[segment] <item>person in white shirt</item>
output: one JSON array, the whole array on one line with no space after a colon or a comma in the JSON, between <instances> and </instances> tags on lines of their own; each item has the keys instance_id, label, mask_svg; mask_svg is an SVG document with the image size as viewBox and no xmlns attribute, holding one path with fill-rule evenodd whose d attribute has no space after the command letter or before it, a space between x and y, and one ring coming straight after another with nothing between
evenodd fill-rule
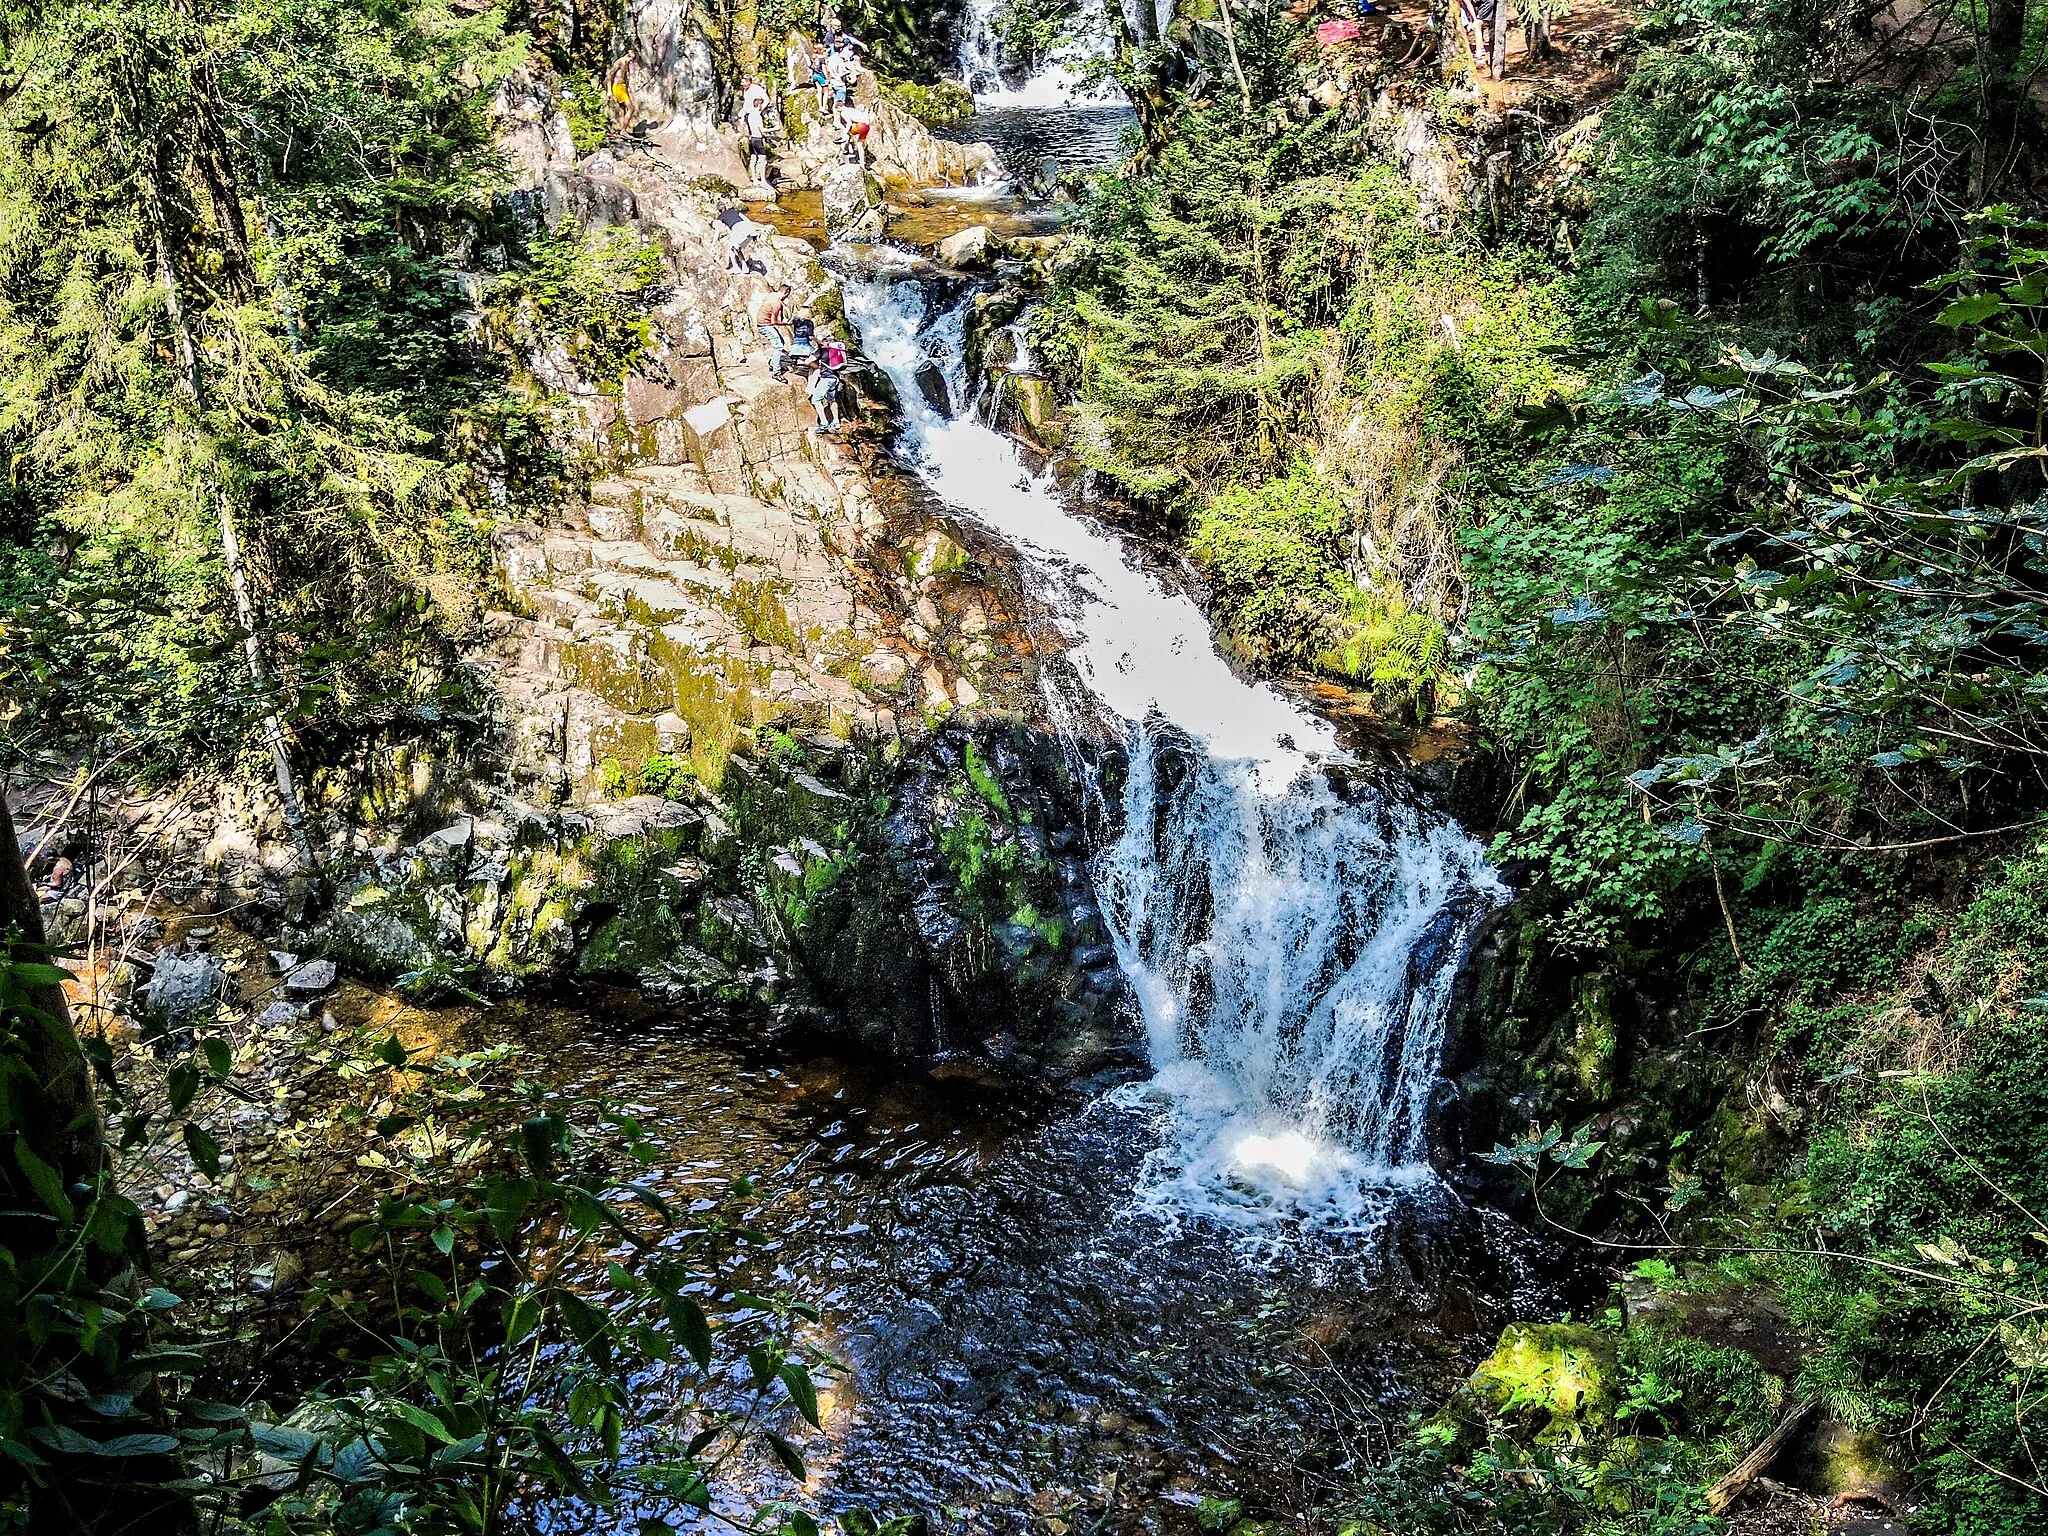
<instances>
[{"instance_id":1,"label":"person in white shirt","mask_svg":"<svg viewBox=\"0 0 2048 1536\"><path fill-rule=\"evenodd\" d=\"M743 96L738 122L745 145L750 181L757 186L766 185L768 156L767 93L758 82L750 82Z\"/></svg>"},{"instance_id":2,"label":"person in white shirt","mask_svg":"<svg viewBox=\"0 0 2048 1536\"><path fill-rule=\"evenodd\" d=\"M865 168L867 161L867 142L873 126L873 115L868 109L849 102L836 107L835 114L841 129L842 141L847 145L848 157Z\"/></svg>"}]
</instances>

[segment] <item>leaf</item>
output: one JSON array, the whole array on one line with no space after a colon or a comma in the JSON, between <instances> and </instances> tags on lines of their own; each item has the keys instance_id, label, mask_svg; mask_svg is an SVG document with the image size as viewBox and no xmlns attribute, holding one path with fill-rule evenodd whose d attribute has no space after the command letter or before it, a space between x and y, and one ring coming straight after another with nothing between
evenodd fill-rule
<instances>
[{"instance_id":1,"label":"leaf","mask_svg":"<svg viewBox=\"0 0 2048 1536\"><path fill-rule=\"evenodd\" d=\"M1607 1144L1603 1139L1586 1142L1572 1142L1553 1152L1552 1157L1560 1167L1572 1170L1584 1170L1591 1160Z\"/></svg>"},{"instance_id":2,"label":"leaf","mask_svg":"<svg viewBox=\"0 0 2048 1536\"><path fill-rule=\"evenodd\" d=\"M1663 399L1665 394L1665 379L1661 373L1653 369L1637 378L1624 383L1619 387L1618 394L1623 403L1632 407L1641 408L1654 405Z\"/></svg>"},{"instance_id":3,"label":"leaf","mask_svg":"<svg viewBox=\"0 0 2048 1536\"><path fill-rule=\"evenodd\" d=\"M296 1464L318 1450L322 1444L320 1438L304 1431L277 1424L255 1422L250 1425L251 1437L258 1448Z\"/></svg>"},{"instance_id":4,"label":"leaf","mask_svg":"<svg viewBox=\"0 0 2048 1536\"><path fill-rule=\"evenodd\" d=\"M764 1431L763 1435L777 1459L791 1476L799 1482L807 1481L808 1474L801 1456L785 1438L773 1432Z\"/></svg>"},{"instance_id":5,"label":"leaf","mask_svg":"<svg viewBox=\"0 0 2048 1536\"><path fill-rule=\"evenodd\" d=\"M608 1321L604 1314L572 1292L564 1290L558 1293L556 1302L573 1335L587 1356L600 1367L608 1366L612 1354Z\"/></svg>"},{"instance_id":6,"label":"leaf","mask_svg":"<svg viewBox=\"0 0 2048 1536\"><path fill-rule=\"evenodd\" d=\"M15 1159L37 1196L60 1223L68 1225L74 1218L74 1209L65 1191L62 1178L56 1169L37 1154L24 1133L15 1136Z\"/></svg>"},{"instance_id":7,"label":"leaf","mask_svg":"<svg viewBox=\"0 0 2048 1536\"><path fill-rule=\"evenodd\" d=\"M807 1366L799 1361L789 1361L782 1366L778 1374L803 1418L814 1427L821 1427L817 1395Z\"/></svg>"},{"instance_id":8,"label":"leaf","mask_svg":"<svg viewBox=\"0 0 2048 1536\"><path fill-rule=\"evenodd\" d=\"M182 1116L191 1104L201 1084L200 1076L196 1068L188 1061L180 1061L172 1066L167 1075L167 1095L170 1114L174 1117Z\"/></svg>"},{"instance_id":9,"label":"leaf","mask_svg":"<svg viewBox=\"0 0 2048 1536\"><path fill-rule=\"evenodd\" d=\"M1979 324L2004 309L2006 305L2002 297L1991 292L1962 296L1950 302L1935 318L1935 323L1950 327Z\"/></svg>"},{"instance_id":10,"label":"leaf","mask_svg":"<svg viewBox=\"0 0 2048 1536\"><path fill-rule=\"evenodd\" d=\"M96 1444L93 1449L100 1456L118 1457L164 1455L176 1451L180 1442L173 1436L160 1433L139 1433L119 1437Z\"/></svg>"},{"instance_id":11,"label":"leaf","mask_svg":"<svg viewBox=\"0 0 2048 1536\"><path fill-rule=\"evenodd\" d=\"M181 1127L184 1143L195 1165L210 1178L218 1178L221 1167L221 1148L219 1143L203 1126L188 1121Z\"/></svg>"},{"instance_id":12,"label":"leaf","mask_svg":"<svg viewBox=\"0 0 2048 1536\"><path fill-rule=\"evenodd\" d=\"M75 974L59 967L39 962L21 962L9 965L7 969L12 979L23 986L58 986L76 979Z\"/></svg>"},{"instance_id":13,"label":"leaf","mask_svg":"<svg viewBox=\"0 0 2048 1536\"><path fill-rule=\"evenodd\" d=\"M544 1311L541 1297L529 1291L516 1296L506 1311L506 1342L508 1346L515 1345L530 1334L540 1324Z\"/></svg>"},{"instance_id":14,"label":"leaf","mask_svg":"<svg viewBox=\"0 0 2048 1536\"><path fill-rule=\"evenodd\" d=\"M456 1438L440 1418L427 1410L401 1400L394 1400L387 1405L390 1412L401 1420L442 1443L452 1443Z\"/></svg>"},{"instance_id":15,"label":"leaf","mask_svg":"<svg viewBox=\"0 0 2048 1536\"><path fill-rule=\"evenodd\" d=\"M1544 475L1526 490L1539 490L1573 484L1604 484L1612 480L1616 474L1615 468L1607 465L1575 465L1561 468Z\"/></svg>"},{"instance_id":16,"label":"leaf","mask_svg":"<svg viewBox=\"0 0 2048 1536\"><path fill-rule=\"evenodd\" d=\"M669 1302L667 1308L672 1324L680 1335L686 1349L701 1370L709 1370L713 1351L713 1338L709 1323L700 1305L691 1297L677 1296Z\"/></svg>"},{"instance_id":17,"label":"leaf","mask_svg":"<svg viewBox=\"0 0 2048 1536\"><path fill-rule=\"evenodd\" d=\"M233 1056L232 1049L228 1041L218 1036L208 1036L200 1043L208 1063L209 1071L216 1080L225 1080L232 1071Z\"/></svg>"}]
</instances>

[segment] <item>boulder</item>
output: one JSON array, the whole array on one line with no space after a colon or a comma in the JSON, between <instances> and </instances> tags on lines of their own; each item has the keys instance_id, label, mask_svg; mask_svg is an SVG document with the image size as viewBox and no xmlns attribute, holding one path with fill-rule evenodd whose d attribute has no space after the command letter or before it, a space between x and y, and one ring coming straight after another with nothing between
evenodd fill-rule
<instances>
[{"instance_id":1,"label":"boulder","mask_svg":"<svg viewBox=\"0 0 2048 1536\"><path fill-rule=\"evenodd\" d=\"M881 200L874 192L869 177L860 166L842 163L825 174L822 187L822 210L829 231L836 237L849 238L876 233L879 228Z\"/></svg>"},{"instance_id":2,"label":"boulder","mask_svg":"<svg viewBox=\"0 0 2048 1536\"><path fill-rule=\"evenodd\" d=\"M951 414L951 404L949 390L943 373L936 363L926 361L918 366L915 376L919 391L929 407L943 417Z\"/></svg>"},{"instance_id":3,"label":"boulder","mask_svg":"<svg viewBox=\"0 0 2048 1536\"><path fill-rule=\"evenodd\" d=\"M988 226L976 225L960 231L940 242L938 252L940 260L948 265L959 268L970 268L983 264L988 258L992 236Z\"/></svg>"},{"instance_id":4,"label":"boulder","mask_svg":"<svg viewBox=\"0 0 2048 1536\"><path fill-rule=\"evenodd\" d=\"M1516 1323L1505 1329L1494 1352L1473 1372L1466 1389L1495 1415L1525 1415L1534 1420L1539 1442L1575 1441L1612 1425L1615 1336L1584 1325Z\"/></svg>"},{"instance_id":5,"label":"boulder","mask_svg":"<svg viewBox=\"0 0 2048 1536\"><path fill-rule=\"evenodd\" d=\"M1009 377L1008 390L1019 414L1034 440L1048 447L1060 447L1065 435L1065 425L1059 415L1056 397L1048 381L1035 375L1020 374Z\"/></svg>"},{"instance_id":6,"label":"boulder","mask_svg":"<svg viewBox=\"0 0 2048 1536\"><path fill-rule=\"evenodd\" d=\"M186 1022L208 1009L225 991L225 975L222 962L215 956L201 951L182 954L166 954L159 957L146 991L146 1006L173 1023Z\"/></svg>"},{"instance_id":7,"label":"boulder","mask_svg":"<svg viewBox=\"0 0 2048 1536\"><path fill-rule=\"evenodd\" d=\"M300 964L283 981L283 991L288 999L305 1000L319 996L333 987L338 981L337 967L331 960L317 959Z\"/></svg>"}]
</instances>

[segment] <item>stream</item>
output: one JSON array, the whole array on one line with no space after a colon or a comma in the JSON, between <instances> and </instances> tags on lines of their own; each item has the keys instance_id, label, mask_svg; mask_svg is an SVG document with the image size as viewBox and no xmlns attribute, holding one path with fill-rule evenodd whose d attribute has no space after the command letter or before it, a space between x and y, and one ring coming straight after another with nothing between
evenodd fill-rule
<instances>
[{"instance_id":1,"label":"stream","mask_svg":"<svg viewBox=\"0 0 2048 1536\"><path fill-rule=\"evenodd\" d=\"M937 499L1011 543L1058 635L1044 678L1046 716L1065 733L1122 736L1131 762L1094 875L1101 907L1142 1015L1151 1075L1096 1095L1037 1100L912 1081L810 1048L771 1048L715 1023L636 1009L527 1009L521 1031L551 1075L634 1106L666 1152L655 1183L688 1200L747 1176L757 1189L748 1221L767 1237L750 1282L818 1305L821 1342L847 1364L821 1433L799 1439L820 1507L922 1508L942 1531L1193 1531L1202 1498L1240 1498L1255 1516L1302 1522L1387 1450L1409 1400L1461 1376L1505 1316L1546 1310L1531 1241L1498 1214L1467 1208L1430 1170L1425 1139L1455 977L1477 925L1509 896L1474 839L1420 799L1398 771L1353 760L1329 724L1272 687L1240 679L1219 653L1199 606L1156 576L1137 547L1065 503L1050 478L980 418L966 358L972 290L880 248L828 252L865 354L891 377L903 405L895 456ZM1073 117L1123 108L1020 105L1039 143L1104 140ZM735 1499L777 1491L768 1469ZM632 1529L630 1511L588 1528Z\"/></svg>"}]
</instances>

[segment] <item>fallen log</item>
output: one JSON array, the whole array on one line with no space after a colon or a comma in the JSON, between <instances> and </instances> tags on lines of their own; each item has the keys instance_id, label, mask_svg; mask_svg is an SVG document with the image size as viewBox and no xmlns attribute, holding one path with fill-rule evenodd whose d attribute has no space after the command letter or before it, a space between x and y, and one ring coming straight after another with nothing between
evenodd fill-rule
<instances>
[{"instance_id":1,"label":"fallen log","mask_svg":"<svg viewBox=\"0 0 2048 1536\"><path fill-rule=\"evenodd\" d=\"M1814 1409L1813 1401L1794 1403L1764 1439L1733 1468L1707 1491L1705 1501L1709 1512L1718 1515L1730 1507L1759 1475L1768 1469L1792 1436L1805 1422Z\"/></svg>"}]
</instances>

